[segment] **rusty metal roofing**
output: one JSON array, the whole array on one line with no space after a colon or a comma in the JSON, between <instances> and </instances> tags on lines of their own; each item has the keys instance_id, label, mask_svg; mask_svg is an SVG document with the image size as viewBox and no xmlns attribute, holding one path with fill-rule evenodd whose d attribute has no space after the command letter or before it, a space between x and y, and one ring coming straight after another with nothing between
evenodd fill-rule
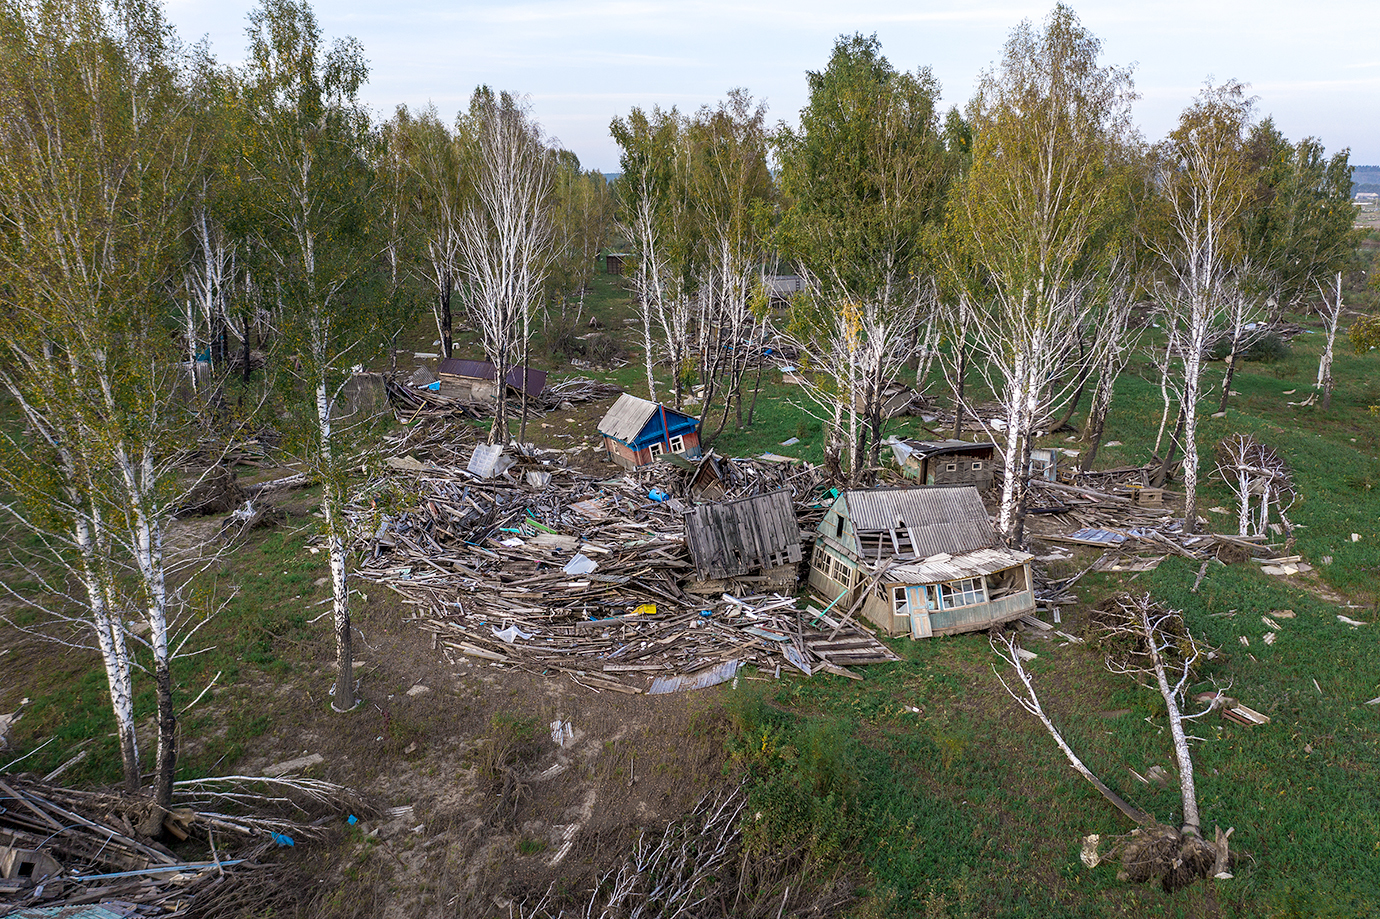
<instances>
[{"instance_id":1,"label":"rusty metal roofing","mask_svg":"<svg viewBox=\"0 0 1380 919\"><path fill-rule=\"evenodd\" d=\"M886 583L933 584L985 575L1024 564L1034 558L1031 554L999 547L981 549L958 555L940 554L890 568L883 579Z\"/></svg>"},{"instance_id":2,"label":"rusty metal roofing","mask_svg":"<svg viewBox=\"0 0 1380 919\"><path fill-rule=\"evenodd\" d=\"M909 532L916 557L925 558L943 553L957 555L1000 545L1000 541L976 489L970 486L948 487L927 487L846 491L844 495L848 515L857 533L892 531L900 521Z\"/></svg>"}]
</instances>

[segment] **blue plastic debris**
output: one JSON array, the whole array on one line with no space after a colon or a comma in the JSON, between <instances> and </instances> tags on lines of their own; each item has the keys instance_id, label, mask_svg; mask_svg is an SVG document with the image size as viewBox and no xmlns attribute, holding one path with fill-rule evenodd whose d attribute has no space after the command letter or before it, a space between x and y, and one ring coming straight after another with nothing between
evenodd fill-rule
<instances>
[{"instance_id":1,"label":"blue plastic debris","mask_svg":"<svg viewBox=\"0 0 1380 919\"><path fill-rule=\"evenodd\" d=\"M348 825L353 826L357 824L358 820L357 816L352 814L348 816L347 821L346 821Z\"/></svg>"},{"instance_id":2,"label":"blue plastic debris","mask_svg":"<svg viewBox=\"0 0 1380 919\"><path fill-rule=\"evenodd\" d=\"M426 389L433 392L440 392L441 384L439 380L427 385Z\"/></svg>"},{"instance_id":3,"label":"blue plastic debris","mask_svg":"<svg viewBox=\"0 0 1380 919\"><path fill-rule=\"evenodd\" d=\"M654 487L648 492L648 498L653 501L659 502L663 502L669 499L670 495L662 489Z\"/></svg>"},{"instance_id":4,"label":"blue plastic debris","mask_svg":"<svg viewBox=\"0 0 1380 919\"><path fill-rule=\"evenodd\" d=\"M702 609L699 613L700 616L706 618L712 617L713 611L709 609Z\"/></svg>"},{"instance_id":5,"label":"blue plastic debris","mask_svg":"<svg viewBox=\"0 0 1380 919\"><path fill-rule=\"evenodd\" d=\"M295 845L293 838L285 834L272 832L271 837L274 843L281 847L291 847Z\"/></svg>"}]
</instances>

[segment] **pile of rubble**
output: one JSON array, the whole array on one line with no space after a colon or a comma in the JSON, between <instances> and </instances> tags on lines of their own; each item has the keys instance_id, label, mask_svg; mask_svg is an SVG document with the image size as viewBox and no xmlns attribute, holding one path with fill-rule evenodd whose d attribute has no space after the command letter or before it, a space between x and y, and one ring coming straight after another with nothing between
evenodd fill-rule
<instances>
[{"instance_id":1,"label":"pile of rubble","mask_svg":"<svg viewBox=\"0 0 1380 919\"><path fill-rule=\"evenodd\" d=\"M781 664L807 674L897 658L861 626L842 620L841 611L801 611L791 597L696 593L695 567L685 543L683 515L696 501L729 499L784 489L790 493L807 547L830 501L822 473L807 464L708 457L698 463L663 464L601 480L571 467L565 453L526 448L500 452L461 433L452 419L410 430L393 440L394 454L385 464L390 487L417 500L404 512L382 517L359 547L365 559L358 573L394 590L416 611L414 619L447 654L538 672L561 672L592 689L655 693L722 682L747 663L778 673ZM367 491L355 513L362 515L381 485Z\"/></svg>"}]
</instances>

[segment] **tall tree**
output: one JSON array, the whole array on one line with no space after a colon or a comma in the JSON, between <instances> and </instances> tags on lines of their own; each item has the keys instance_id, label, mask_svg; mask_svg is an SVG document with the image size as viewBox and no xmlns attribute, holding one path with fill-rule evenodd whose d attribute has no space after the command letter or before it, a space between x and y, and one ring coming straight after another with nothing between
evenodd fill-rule
<instances>
[{"instance_id":1,"label":"tall tree","mask_svg":"<svg viewBox=\"0 0 1380 919\"><path fill-rule=\"evenodd\" d=\"M494 366L499 389L495 418L489 434L490 443L506 443L511 435L504 380L512 367L523 367L523 404L527 398L525 369L533 314L544 294L553 251L553 229L551 215L552 162L541 126L535 122L525 101L507 92L496 94L485 85L474 92L466 124L474 146L475 188L473 204L462 217L459 247L462 282L467 290L466 303L486 356ZM526 412L521 420L525 430Z\"/></svg>"},{"instance_id":2,"label":"tall tree","mask_svg":"<svg viewBox=\"0 0 1380 919\"><path fill-rule=\"evenodd\" d=\"M1007 414L1001 450L1006 468L997 525L1005 539L1022 540L1030 455L1037 425L1069 392L1051 383L1076 379L1075 357L1092 358L1092 350L1077 345L1102 303L1098 288L1115 255L1115 228L1126 212L1122 149L1131 139L1132 82L1128 69L1099 66L1100 41L1082 27L1072 10L1061 4L1050 14L1041 33L1026 21L1011 34L998 67L983 76L969 112L974 136L972 164L953 199L950 224L962 277L975 301L973 336L985 359L977 363Z\"/></svg>"},{"instance_id":3,"label":"tall tree","mask_svg":"<svg viewBox=\"0 0 1380 919\"><path fill-rule=\"evenodd\" d=\"M1246 96L1244 84L1230 82L1202 89L1158 151L1157 186L1160 192L1161 221L1148 238L1148 246L1157 255L1166 276L1157 291L1172 349L1179 354L1182 370L1180 396L1186 531L1196 530L1197 489L1200 464L1197 446L1197 407L1201 397L1204 354L1211 334L1238 297L1247 296L1238 283L1244 259L1240 235L1240 215L1253 186L1244 148L1253 117L1253 100Z\"/></svg>"},{"instance_id":4,"label":"tall tree","mask_svg":"<svg viewBox=\"0 0 1380 919\"><path fill-rule=\"evenodd\" d=\"M266 0L250 14L248 59L241 72L248 114L244 153L255 202L254 226L261 287L271 298L279 334L277 343L284 367L295 367L291 397L309 393L312 404L299 440L301 457L322 486L323 529L331 568L337 672L332 707L343 712L356 704L352 670L352 629L347 571L348 522L345 516L351 433L339 399L354 365L370 359L381 344L381 321L391 303L374 207L376 181L370 163L372 137L368 113L357 95L368 74L361 46L352 39L340 39L325 49L315 16L305 0Z\"/></svg>"},{"instance_id":5,"label":"tall tree","mask_svg":"<svg viewBox=\"0 0 1380 919\"><path fill-rule=\"evenodd\" d=\"M42 474L30 477L7 464L5 478L31 505L26 522L47 521L48 544L84 587L83 607L105 663L129 787L138 788L140 772L132 720L129 644L124 617L128 606L141 608L148 625L157 703L156 804L168 806L176 763L177 726L171 670L177 595L168 583L163 534L176 497L170 460L181 422L167 394L174 385L166 360L169 343L161 322L176 318L166 293L173 288L180 220L199 150L179 82L184 61L156 5L71 0L38 4L7 2L0 6L0 103L4 108L0 170L0 268L5 299L3 381L25 412L32 438L10 443L30 460L49 460Z\"/></svg>"},{"instance_id":6,"label":"tall tree","mask_svg":"<svg viewBox=\"0 0 1380 919\"><path fill-rule=\"evenodd\" d=\"M870 438L874 462L879 442L883 384L913 357L924 328L933 322L927 308L933 264L929 256L941 235L944 195L961 157L945 146L935 106L941 88L927 67L900 73L882 54L878 39L857 34L838 38L826 69L806 74L810 100L801 111L799 131L783 126L775 136L784 209L774 241L783 255L813 280L813 295L799 301L791 326L813 369L829 378L818 392L830 413L849 416L831 425L836 439L847 425L850 470L864 467ZM868 354L863 364L839 364L849 355Z\"/></svg>"}]
</instances>

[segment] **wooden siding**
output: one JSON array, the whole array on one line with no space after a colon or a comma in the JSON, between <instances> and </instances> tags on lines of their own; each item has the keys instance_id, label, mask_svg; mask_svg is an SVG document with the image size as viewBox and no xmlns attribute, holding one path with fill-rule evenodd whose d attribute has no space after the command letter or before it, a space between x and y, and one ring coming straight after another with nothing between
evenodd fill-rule
<instances>
[{"instance_id":1,"label":"wooden siding","mask_svg":"<svg viewBox=\"0 0 1380 919\"><path fill-rule=\"evenodd\" d=\"M799 529L790 493L783 490L723 503L704 505L688 511L684 517L686 541L696 565L699 580L722 579L800 562L802 558Z\"/></svg>"}]
</instances>

